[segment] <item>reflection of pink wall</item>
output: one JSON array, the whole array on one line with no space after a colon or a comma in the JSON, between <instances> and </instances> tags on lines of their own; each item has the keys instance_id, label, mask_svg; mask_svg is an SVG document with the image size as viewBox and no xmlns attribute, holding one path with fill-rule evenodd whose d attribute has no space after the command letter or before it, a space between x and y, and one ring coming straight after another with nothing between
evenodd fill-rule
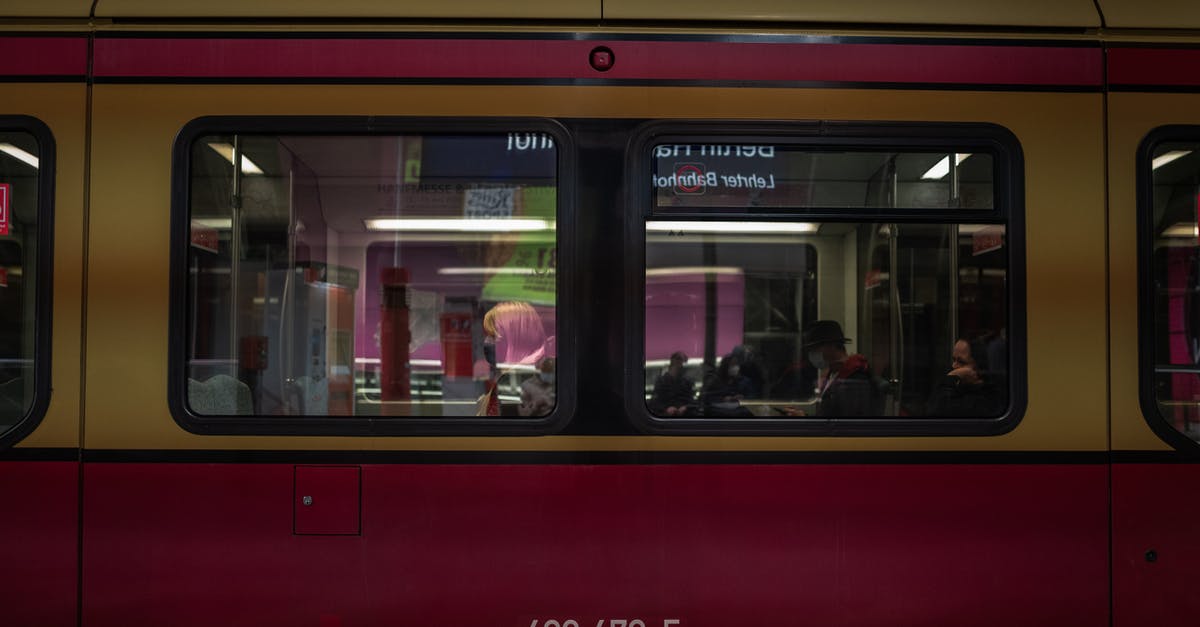
<instances>
[{"instance_id":1,"label":"reflection of pink wall","mask_svg":"<svg viewBox=\"0 0 1200 627\"><path fill-rule=\"evenodd\" d=\"M703 358L705 329L705 274L695 273L646 278L646 360L668 359L671 353L682 349L690 358ZM743 343L744 281L743 275L717 275L717 356L728 354L736 345Z\"/></svg>"},{"instance_id":2,"label":"reflection of pink wall","mask_svg":"<svg viewBox=\"0 0 1200 627\"><path fill-rule=\"evenodd\" d=\"M401 244L399 265L408 270L412 289L436 292L445 297L465 297L479 299L486 279L485 275L444 275L437 273L441 268L479 266L478 262L464 260L456 244ZM380 317L381 293L380 279L382 268L396 266L396 245L390 242L375 242L366 248L365 272L361 273L356 326L355 353L357 358L380 358L375 336ZM546 356L555 356L555 345L553 338L556 326L556 308L535 306L548 339ZM422 345L409 356L413 359L442 359L441 342L433 341ZM498 355L504 355L505 346L498 346Z\"/></svg>"}]
</instances>

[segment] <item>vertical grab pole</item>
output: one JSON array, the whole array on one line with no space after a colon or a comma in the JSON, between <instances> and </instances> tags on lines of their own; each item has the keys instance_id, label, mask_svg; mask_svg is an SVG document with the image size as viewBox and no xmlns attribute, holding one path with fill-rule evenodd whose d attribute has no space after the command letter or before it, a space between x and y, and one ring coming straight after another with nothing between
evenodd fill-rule
<instances>
[{"instance_id":1,"label":"vertical grab pole","mask_svg":"<svg viewBox=\"0 0 1200 627\"><path fill-rule=\"evenodd\" d=\"M959 228L958 224L952 224L950 228L949 263L950 267L949 296L951 313L949 326L950 332L949 344L952 348L958 338L959 330L958 302L959 294L959 278L958 274L959 260L959 249L958 242ZM959 154L949 154L950 196L949 207L956 208L961 206L959 171L958 166Z\"/></svg>"},{"instance_id":2,"label":"vertical grab pole","mask_svg":"<svg viewBox=\"0 0 1200 627\"><path fill-rule=\"evenodd\" d=\"M243 159L240 140L240 136L235 135L233 139L233 173L231 207L231 240L230 244L231 264L230 282L231 290L231 304L229 328L230 360L237 360L239 355L238 311L240 284L240 265L242 230L241 216L242 202L242 163ZM235 365L235 372L231 373L236 377L238 373Z\"/></svg>"},{"instance_id":3,"label":"vertical grab pole","mask_svg":"<svg viewBox=\"0 0 1200 627\"><path fill-rule=\"evenodd\" d=\"M402 402L411 400L409 345L411 338L409 326L409 311L406 294L409 275L407 268L389 267L382 270L381 287L382 292L380 334L380 378L382 405L381 414L391 416L402 416L411 414L410 404Z\"/></svg>"}]
</instances>

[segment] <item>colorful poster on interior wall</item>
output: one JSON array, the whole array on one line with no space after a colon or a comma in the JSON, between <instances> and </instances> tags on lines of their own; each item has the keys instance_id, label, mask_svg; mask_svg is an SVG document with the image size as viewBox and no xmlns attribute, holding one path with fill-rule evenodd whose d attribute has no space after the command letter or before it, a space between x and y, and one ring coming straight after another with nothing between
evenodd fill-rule
<instances>
[{"instance_id":1,"label":"colorful poster on interior wall","mask_svg":"<svg viewBox=\"0 0 1200 627\"><path fill-rule=\"evenodd\" d=\"M0 235L9 235L11 193L11 184L5 183L0 183Z\"/></svg>"},{"instance_id":2,"label":"colorful poster on interior wall","mask_svg":"<svg viewBox=\"0 0 1200 627\"><path fill-rule=\"evenodd\" d=\"M496 271L487 281L482 292L482 300L498 302L507 301L523 301L536 305L554 306L556 299L557 253L554 227L556 214L556 187L535 187L509 188L509 197L504 206L514 219L546 221L545 228L495 234L488 265ZM464 211L474 211L478 208L465 202Z\"/></svg>"}]
</instances>

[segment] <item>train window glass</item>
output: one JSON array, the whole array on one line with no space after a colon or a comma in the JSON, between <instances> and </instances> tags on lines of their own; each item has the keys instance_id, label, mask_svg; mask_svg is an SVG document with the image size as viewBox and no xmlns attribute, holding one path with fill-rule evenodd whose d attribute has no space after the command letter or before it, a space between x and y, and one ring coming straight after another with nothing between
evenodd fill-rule
<instances>
[{"instance_id":1,"label":"train window glass","mask_svg":"<svg viewBox=\"0 0 1200 627\"><path fill-rule=\"evenodd\" d=\"M738 429L801 427L842 419L889 424L991 422L1009 415L1012 404L1010 345L1013 253L1007 209L997 190L998 147L913 151L748 142L738 142L659 143L649 146L651 202L645 219L644 400L654 425L676 422L705 430L715 423Z\"/></svg>"},{"instance_id":2,"label":"train window glass","mask_svg":"<svg viewBox=\"0 0 1200 627\"><path fill-rule=\"evenodd\" d=\"M35 360L40 336L46 332L38 315L39 301L43 299L45 263L42 229L47 228L43 205L47 200L45 187L52 179L52 164L43 150L43 141L28 131L0 130L0 437L13 434L29 424L25 418L31 414L41 388L48 388L45 369Z\"/></svg>"},{"instance_id":3,"label":"train window glass","mask_svg":"<svg viewBox=\"0 0 1200 627\"><path fill-rule=\"evenodd\" d=\"M186 407L193 416L323 417L403 419L485 417L542 418L556 407L558 141L549 134L496 132L375 134L205 134L190 143L186 309Z\"/></svg>"},{"instance_id":4,"label":"train window glass","mask_svg":"<svg viewBox=\"0 0 1200 627\"><path fill-rule=\"evenodd\" d=\"M954 208L962 210L988 210L993 208L992 156L986 153L819 151L799 146L707 144L657 145L654 150L655 213L716 207L737 208L749 214L769 209L836 208L848 210Z\"/></svg>"},{"instance_id":5,"label":"train window glass","mask_svg":"<svg viewBox=\"0 0 1200 627\"><path fill-rule=\"evenodd\" d=\"M1197 230L1200 217L1200 141L1166 141L1157 143L1140 167L1149 171L1149 211L1152 221L1150 258L1151 262L1153 339L1151 346L1153 370L1152 379L1153 408L1173 429L1195 441L1200 441L1200 298L1200 237Z\"/></svg>"}]
</instances>

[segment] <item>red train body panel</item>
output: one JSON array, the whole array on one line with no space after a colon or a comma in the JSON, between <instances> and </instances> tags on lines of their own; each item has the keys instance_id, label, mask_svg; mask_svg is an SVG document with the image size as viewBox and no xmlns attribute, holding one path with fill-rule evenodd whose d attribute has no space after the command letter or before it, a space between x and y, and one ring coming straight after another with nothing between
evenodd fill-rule
<instances>
[{"instance_id":1,"label":"red train body panel","mask_svg":"<svg viewBox=\"0 0 1200 627\"><path fill-rule=\"evenodd\" d=\"M482 465L362 465L362 535L302 535L293 533L295 466L282 464L175 464L90 463L85 472L84 624L127 625L133 615L145 624L315 625L334 616L343 625L371 625L392 616L399 625L526 625L533 621L574 619L584 626L611 619L642 619L648 626L675 618L690 626L805 624L878 626L900 615L908 625L1104 624L1108 611L1107 466L1099 465ZM316 490L314 506L331 497Z\"/></svg>"},{"instance_id":2,"label":"red train body panel","mask_svg":"<svg viewBox=\"0 0 1200 627\"><path fill-rule=\"evenodd\" d=\"M0 463L0 535L4 539L0 572L0 597L4 600L3 623L10 625L66 626L77 624L79 580L79 494L80 466L79 462L5 461Z\"/></svg>"}]
</instances>

